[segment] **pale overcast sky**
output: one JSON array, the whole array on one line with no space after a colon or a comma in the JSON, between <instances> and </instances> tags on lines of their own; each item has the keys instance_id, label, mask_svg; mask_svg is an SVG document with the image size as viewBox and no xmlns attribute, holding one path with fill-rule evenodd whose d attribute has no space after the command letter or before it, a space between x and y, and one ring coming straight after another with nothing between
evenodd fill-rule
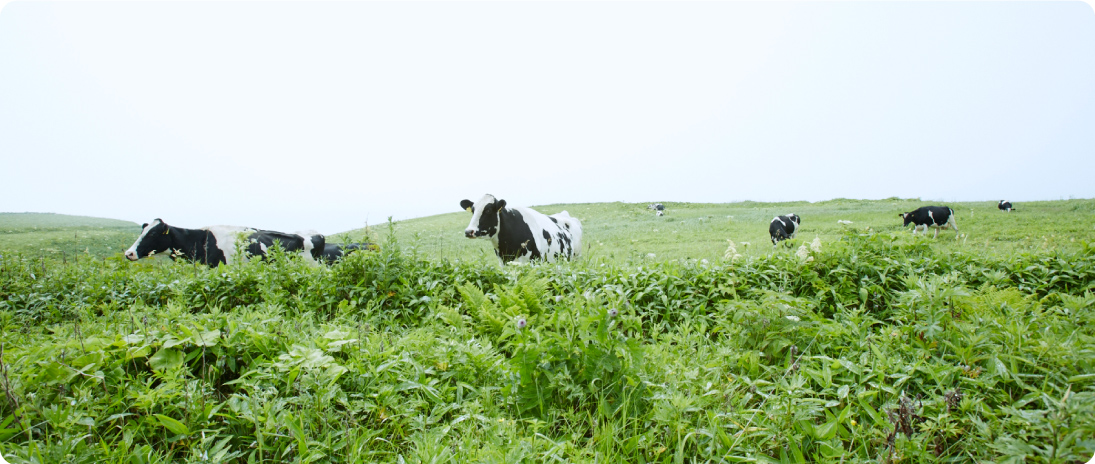
<instances>
[{"instance_id":1,"label":"pale overcast sky","mask_svg":"<svg viewBox=\"0 0 1095 464\"><path fill-rule=\"evenodd\" d=\"M157 217L183 227L229 224L290 231L311 228L330 234L383 221L459 211L458 201L491 192L515 205L620 201L728 202L910 197L934 201L1039 200L1095 196L1095 10L1079 2L140 2L11 2L0 9L0 212L56 212L146 222Z\"/></svg>"}]
</instances>

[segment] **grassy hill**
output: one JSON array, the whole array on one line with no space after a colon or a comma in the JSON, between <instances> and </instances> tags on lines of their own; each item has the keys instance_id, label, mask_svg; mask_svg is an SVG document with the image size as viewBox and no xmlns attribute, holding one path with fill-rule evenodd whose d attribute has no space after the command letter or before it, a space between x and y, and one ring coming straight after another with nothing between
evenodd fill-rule
<instances>
[{"instance_id":1,"label":"grassy hill","mask_svg":"<svg viewBox=\"0 0 1095 464\"><path fill-rule=\"evenodd\" d=\"M647 203L596 203L532 206L548 215L564 210L583 221L582 261L618 263L639 260L658 261L690 259L711 261L723 257L729 240L733 240L740 255L759 256L772 253L767 227L773 216L794 212L802 217L799 243L818 237L825 243L837 239L846 229L897 232L903 230L897 214L922 206L939 204L952 207L957 215L958 233L942 230L933 247L990 253L1009 253L1044 250L1074 251L1080 249L1084 241L1095 244L1095 199L1019 202L1018 211L1008 214L996 209L996 202L928 202L910 199L862 200L838 199L813 203L807 202L764 203L748 202L712 204L663 202L668 212L663 218L646 209ZM82 252L102 258L119 253L129 246L140 231L139 224L119 220L47 213L0 213L0 251L15 251L30 256L60 257ZM497 261L488 240L468 240L462 234L471 216L461 211L394 222L391 226L399 243L428 259L455 259L493 262ZM382 241L390 226L380 223L367 229L357 229L329 236L328 242ZM899 238L912 241L911 226ZM852 221L851 225L838 224L838 220Z\"/></svg>"},{"instance_id":2,"label":"grassy hill","mask_svg":"<svg viewBox=\"0 0 1095 464\"><path fill-rule=\"evenodd\" d=\"M0 213L0 252L16 252L29 256L42 256L61 259L63 257L70 258L75 255L87 255L99 257L108 256L122 251L129 246L140 232L140 225L126 221L102 218L45 213Z\"/></svg>"},{"instance_id":3,"label":"grassy hill","mask_svg":"<svg viewBox=\"0 0 1095 464\"><path fill-rule=\"evenodd\" d=\"M938 248L990 253L1009 253L1043 250L1078 250L1084 242L1095 243L1095 200L1067 200L1017 203L1018 212L1005 213L998 210L995 202L929 202L912 199L863 200L835 199L816 203L803 202L769 203L745 202L720 204L663 202L668 213L660 218L645 208L649 203L618 203L564 204L533 206L537 210L551 215L564 209L583 222L583 260L613 262L644 259L657 261L685 259L714 260L723 257L730 239L735 242L738 253L748 256L760 256L773 252L768 233L768 224L774 216L795 213L803 217L798 240L808 242L817 236L824 242L832 241L849 229L864 231L869 228L877 232L898 232L902 230L899 214L927 205L945 205L955 210L959 231L940 231L939 239L932 244ZM396 222L393 226L399 242L416 250L424 257L496 261L488 240L470 240L462 236L471 214L462 211ZM353 237L371 234L373 241L387 233L386 225L376 225L367 233L361 228L344 234ZM913 240L910 225L900 240ZM851 225L838 224L838 220L852 221Z\"/></svg>"}]
</instances>

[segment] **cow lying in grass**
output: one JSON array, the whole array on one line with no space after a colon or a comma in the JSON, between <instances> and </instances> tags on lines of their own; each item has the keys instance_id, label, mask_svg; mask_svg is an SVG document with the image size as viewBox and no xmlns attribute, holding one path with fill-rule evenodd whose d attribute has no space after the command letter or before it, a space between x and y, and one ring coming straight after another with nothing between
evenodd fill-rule
<instances>
[{"instance_id":1,"label":"cow lying in grass","mask_svg":"<svg viewBox=\"0 0 1095 464\"><path fill-rule=\"evenodd\" d=\"M179 257L214 267L222 263L229 264L240 258L237 254L237 242L241 250L248 255L264 257L267 251L276 243L286 252L298 254L311 263L316 263L321 258L325 243L324 236L313 231L292 234L234 226L213 226L197 229L190 229L172 226L156 218L152 223L143 224L140 236L124 254L127 259L134 261L159 253L170 252L173 259Z\"/></svg>"},{"instance_id":2,"label":"cow lying in grass","mask_svg":"<svg viewBox=\"0 0 1095 464\"><path fill-rule=\"evenodd\" d=\"M326 243L323 249L323 259L329 264L333 263L345 256L357 251L361 250L378 251L380 246L372 243L362 243L336 244Z\"/></svg>"},{"instance_id":3,"label":"cow lying in grass","mask_svg":"<svg viewBox=\"0 0 1095 464\"><path fill-rule=\"evenodd\" d=\"M472 214L471 220L465 231L466 238L490 238L497 255L504 264L516 260L529 261L542 259L550 262L560 259L571 259L579 254L582 231L580 221L572 217L565 211L549 216L526 207L507 207L506 201L497 199L493 195L487 194L474 203L466 199L461 201L460 206Z\"/></svg>"}]
</instances>

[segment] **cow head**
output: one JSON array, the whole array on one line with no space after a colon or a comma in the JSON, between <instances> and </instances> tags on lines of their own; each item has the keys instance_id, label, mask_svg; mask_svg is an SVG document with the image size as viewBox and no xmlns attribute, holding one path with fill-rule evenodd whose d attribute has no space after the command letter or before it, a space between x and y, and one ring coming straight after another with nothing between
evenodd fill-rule
<instances>
[{"instance_id":1,"label":"cow head","mask_svg":"<svg viewBox=\"0 0 1095 464\"><path fill-rule=\"evenodd\" d=\"M497 234L499 223L498 212L507 205L505 200L498 200L492 195L486 194L477 202L473 203L467 199L460 201L460 207L473 214L471 220L465 231L466 238L475 238L488 236L492 237Z\"/></svg>"},{"instance_id":2,"label":"cow head","mask_svg":"<svg viewBox=\"0 0 1095 464\"><path fill-rule=\"evenodd\" d=\"M795 226L801 225L801 221L800 217L795 214L791 213L792 214L788 214L785 216L797 225Z\"/></svg>"},{"instance_id":3,"label":"cow head","mask_svg":"<svg viewBox=\"0 0 1095 464\"><path fill-rule=\"evenodd\" d=\"M173 241L170 235L170 227L160 219L156 218L151 224L147 223L142 225L142 230L141 234L130 248L125 251L125 257L131 261L135 261L141 258L150 256L152 254L167 251L171 246Z\"/></svg>"},{"instance_id":4,"label":"cow head","mask_svg":"<svg viewBox=\"0 0 1095 464\"><path fill-rule=\"evenodd\" d=\"M905 227L909 225L913 220L913 213L915 212L908 212L904 213L899 213L899 217L902 217L904 222L903 223L903 227Z\"/></svg>"}]
</instances>

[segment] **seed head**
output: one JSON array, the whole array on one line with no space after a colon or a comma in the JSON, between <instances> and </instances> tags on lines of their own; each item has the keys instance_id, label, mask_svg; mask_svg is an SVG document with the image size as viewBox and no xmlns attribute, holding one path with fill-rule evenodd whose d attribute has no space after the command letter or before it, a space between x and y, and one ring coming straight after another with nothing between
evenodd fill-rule
<instances>
[{"instance_id":1,"label":"seed head","mask_svg":"<svg viewBox=\"0 0 1095 464\"><path fill-rule=\"evenodd\" d=\"M520 317L516 322L517 329L520 330L526 327L527 323L527 321L524 317Z\"/></svg>"}]
</instances>

